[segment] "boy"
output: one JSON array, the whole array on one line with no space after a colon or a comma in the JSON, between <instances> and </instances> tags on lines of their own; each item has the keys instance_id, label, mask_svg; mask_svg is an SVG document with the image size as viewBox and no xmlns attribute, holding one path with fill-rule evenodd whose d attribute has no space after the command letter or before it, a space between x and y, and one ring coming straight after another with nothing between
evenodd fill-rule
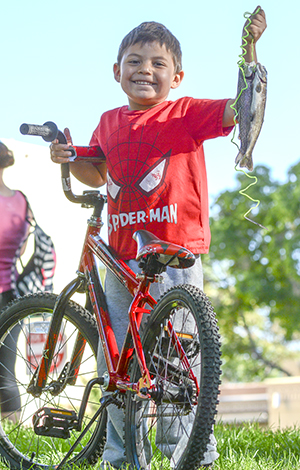
<instances>
[{"instance_id":1,"label":"boy","mask_svg":"<svg viewBox=\"0 0 300 470\"><path fill-rule=\"evenodd\" d=\"M113 250L135 271L139 270L135 259L136 247L131 235L138 229L146 229L163 239L184 246L197 255L195 266L185 270L167 269L164 285L154 284L150 293L157 299L163 291L174 285L188 283L203 288L202 273L200 254L208 252L210 240L208 217L208 196L203 146L204 140L230 134L234 121L234 112L230 107L234 100L198 100L186 97L175 101L166 101L170 90L179 87L184 75L181 63L181 51L179 42L163 25L153 22L146 22L132 30L123 40L120 46L117 61L114 65L114 77L128 97L129 105L104 113L89 145L99 145L106 157L106 162L96 166L88 163L71 163L71 171L80 181L93 187L98 187L107 183L109 243ZM105 287L108 307L119 348L123 341L128 320L127 313L132 298L114 277L107 272ZM110 405L108 409L107 441L102 460L119 469L125 461L123 438L123 424L122 411ZM261 8L258 13L252 16L245 58L246 62L257 61L255 45L266 27L265 15ZM51 159L57 163L66 162L71 155L67 146L72 144L69 131L65 129L68 145L58 144L56 140L51 146ZM213 434L202 464L210 465L218 456ZM103 375L104 360L99 350L98 375ZM171 456L173 450L168 446Z\"/></svg>"}]
</instances>

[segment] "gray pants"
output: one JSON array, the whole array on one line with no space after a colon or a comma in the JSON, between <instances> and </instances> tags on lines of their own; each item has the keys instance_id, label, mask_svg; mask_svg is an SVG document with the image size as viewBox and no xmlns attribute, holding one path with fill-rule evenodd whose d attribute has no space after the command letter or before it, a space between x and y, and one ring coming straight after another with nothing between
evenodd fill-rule
<instances>
[{"instance_id":1,"label":"gray pants","mask_svg":"<svg viewBox=\"0 0 300 470\"><path fill-rule=\"evenodd\" d=\"M128 311L132 297L124 286L107 270L105 282L105 291L108 309L110 316L113 330L115 334L118 347L121 351L128 325ZM108 462L116 468L120 468L126 460L124 445L124 411L111 404L107 409L108 413L107 432L107 440L103 455L103 462ZM203 275L200 255L199 254L193 267L186 269L181 269L167 268L167 272L164 275L164 284L155 283L151 285L150 293L156 300L167 290L175 285L184 284L191 284L198 287L203 291ZM101 343L99 343L97 366L98 372L98 376L102 376L107 369ZM138 264L135 260L131 260L127 263L134 272L139 272Z\"/></svg>"}]
</instances>

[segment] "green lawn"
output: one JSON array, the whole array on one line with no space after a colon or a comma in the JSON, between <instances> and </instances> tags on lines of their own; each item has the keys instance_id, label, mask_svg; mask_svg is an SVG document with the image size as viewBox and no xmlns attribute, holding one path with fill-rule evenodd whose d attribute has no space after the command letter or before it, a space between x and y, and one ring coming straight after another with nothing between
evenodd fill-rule
<instances>
[{"instance_id":1,"label":"green lawn","mask_svg":"<svg viewBox=\"0 0 300 470\"><path fill-rule=\"evenodd\" d=\"M215 433L218 443L218 451L221 455L214 465L213 470L291 470L300 469L300 429L296 428L286 429L282 431L270 428L263 428L256 423L239 425L224 425L220 423L215 426ZM95 468L99 469L98 464Z\"/></svg>"},{"instance_id":2,"label":"green lawn","mask_svg":"<svg viewBox=\"0 0 300 470\"><path fill-rule=\"evenodd\" d=\"M300 469L300 428L291 428L283 430L279 430L270 428L263 428L256 424L245 424L237 426L233 426L218 424L215 428L215 433L218 443L218 451L220 455L219 459L215 462L214 470L289 470Z\"/></svg>"},{"instance_id":3,"label":"green lawn","mask_svg":"<svg viewBox=\"0 0 300 470\"><path fill-rule=\"evenodd\" d=\"M245 424L236 426L232 425L225 425L218 423L215 427L215 433L218 443L218 450L220 457L215 463L213 470L291 470L300 469L300 428L291 428L283 430L279 430L270 428L263 428L256 424ZM0 463L0 470L7 470L7 467ZM96 466L90 467L99 470L100 466L100 461ZM45 457L45 463L50 460ZM73 470L77 470L74 464Z\"/></svg>"}]
</instances>

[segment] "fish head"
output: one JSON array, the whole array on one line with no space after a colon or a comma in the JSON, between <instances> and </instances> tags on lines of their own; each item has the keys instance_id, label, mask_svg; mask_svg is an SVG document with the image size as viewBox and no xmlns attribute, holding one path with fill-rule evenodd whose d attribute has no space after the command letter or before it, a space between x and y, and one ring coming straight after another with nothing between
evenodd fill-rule
<instances>
[{"instance_id":1,"label":"fish head","mask_svg":"<svg viewBox=\"0 0 300 470\"><path fill-rule=\"evenodd\" d=\"M259 63L256 63L257 67L256 72L258 77L261 82L266 83L267 83L267 71L265 67Z\"/></svg>"}]
</instances>

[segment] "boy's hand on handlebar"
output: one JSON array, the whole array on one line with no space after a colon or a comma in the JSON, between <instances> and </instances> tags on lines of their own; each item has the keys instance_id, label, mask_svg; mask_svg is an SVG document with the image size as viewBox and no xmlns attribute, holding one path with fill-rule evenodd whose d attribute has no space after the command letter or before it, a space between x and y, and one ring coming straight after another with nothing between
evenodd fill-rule
<instances>
[{"instance_id":1,"label":"boy's hand on handlebar","mask_svg":"<svg viewBox=\"0 0 300 470\"><path fill-rule=\"evenodd\" d=\"M70 132L68 128L65 128L64 131L65 136L67 140L67 144L62 144L56 139L51 143L50 148L50 152L51 160L56 163L65 163L69 162L70 157L72 157L72 153L69 149L69 147L73 144Z\"/></svg>"}]
</instances>

